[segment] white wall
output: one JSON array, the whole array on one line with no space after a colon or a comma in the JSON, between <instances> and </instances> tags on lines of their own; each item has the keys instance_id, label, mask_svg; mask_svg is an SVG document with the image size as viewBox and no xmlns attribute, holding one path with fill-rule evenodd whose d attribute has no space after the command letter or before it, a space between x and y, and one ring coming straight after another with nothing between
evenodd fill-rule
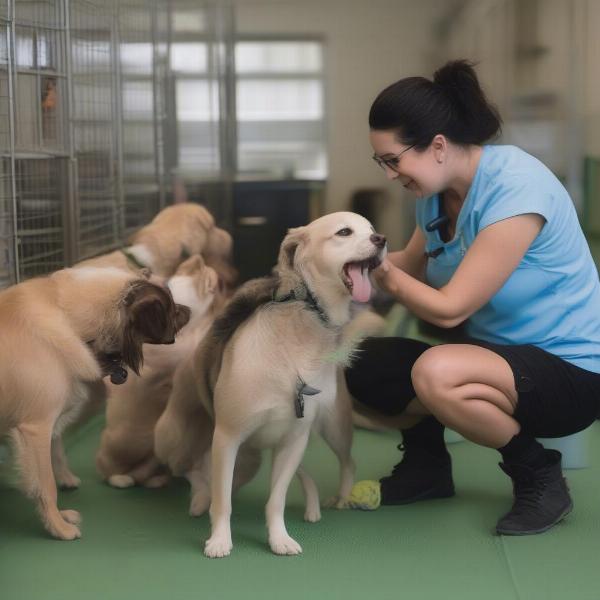
<instances>
[{"instance_id":1,"label":"white wall","mask_svg":"<svg viewBox=\"0 0 600 600\"><path fill-rule=\"evenodd\" d=\"M414 75L430 76L435 65L432 63L433 25L450 3L442 0L281 0L237 0L236 26L239 33L294 34L322 35L326 45L326 88L329 170L326 211L345 209L353 190L366 187L383 187L389 190L391 197L386 213L384 233L388 236L392 247L397 247L415 223L410 216L415 200L407 195L399 185L387 183L382 171L371 161L372 150L368 141L368 111L373 100L384 87L405 76Z\"/></svg>"}]
</instances>

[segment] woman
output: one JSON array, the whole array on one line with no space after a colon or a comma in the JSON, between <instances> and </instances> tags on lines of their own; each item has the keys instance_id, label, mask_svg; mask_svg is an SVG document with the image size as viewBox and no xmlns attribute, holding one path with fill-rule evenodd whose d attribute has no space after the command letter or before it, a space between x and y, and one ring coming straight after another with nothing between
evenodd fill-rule
<instances>
[{"instance_id":1,"label":"woman","mask_svg":"<svg viewBox=\"0 0 600 600\"><path fill-rule=\"evenodd\" d=\"M408 503L427 498L449 497L454 494L450 458L443 440L444 425L476 443L499 450L502 470L513 479L514 507L496 524L498 533L513 535L532 534L548 530L572 510L572 501L562 473L560 452L545 449L535 438L565 436L584 429L596 419L600 397L600 282L570 197L559 181L543 164L517 147L483 145L500 131L500 118L483 93L471 64L455 60L437 71L432 81L419 77L404 78L382 91L372 105L369 120L373 157L387 175L417 195L416 228L404 251L393 252L374 273L377 283L423 320L447 329L465 322L468 337L460 344L429 345L413 340L389 338L367 340L358 361L346 373L349 388L357 400L384 414L405 415L406 428L402 429L404 457L389 476L356 489L375 494L372 505Z\"/></svg>"}]
</instances>

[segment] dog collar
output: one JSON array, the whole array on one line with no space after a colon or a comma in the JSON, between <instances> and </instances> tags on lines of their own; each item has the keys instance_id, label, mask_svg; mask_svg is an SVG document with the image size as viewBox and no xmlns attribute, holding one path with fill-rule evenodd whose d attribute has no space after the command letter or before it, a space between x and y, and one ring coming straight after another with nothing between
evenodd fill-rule
<instances>
[{"instance_id":1,"label":"dog collar","mask_svg":"<svg viewBox=\"0 0 600 600\"><path fill-rule=\"evenodd\" d=\"M127 380L128 374L127 370L123 366L122 357L120 353L94 353L94 354L102 369L102 378L110 374L110 379L113 384L118 385L123 384ZM91 340L88 344L93 353L92 345L95 340Z\"/></svg>"},{"instance_id":2,"label":"dog collar","mask_svg":"<svg viewBox=\"0 0 600 600\"><path fill-rule=\"evenodd\" d=\"M273 302L283 303L285 302L300 301L304 303L308 309L316 312L319 318L325 326L330 326L330 321L328 316L318 302L318 301L304 282L302 289L303 293L299 294L296 293L296 289L292 289L288 294L280 297L275 297L275 291L273 294Z\"/></svg>"},{"instance_id":3,"label":"dog collar","mask_svg":"<svg viewBox=\"0 0 600 600\"><path fill-rule=\"evenodd\" d=\"M131 253L126 249L120 249L120 250L130 263L132 263L136 268L140 269L144 269L149 268L144 264L139 261L136 256Z\"/></svg>"}]
</instances>

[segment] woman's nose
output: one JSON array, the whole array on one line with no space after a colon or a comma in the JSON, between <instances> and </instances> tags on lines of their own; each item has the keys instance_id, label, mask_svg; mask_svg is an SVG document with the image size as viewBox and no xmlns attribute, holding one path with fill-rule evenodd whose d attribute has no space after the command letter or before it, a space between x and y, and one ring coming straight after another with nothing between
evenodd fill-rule
<instances>
[{"instance_id":1,"label":"woman's nose","mask_svg":"<svg viewBox=\"0 0 600 600\"><path fill-rule=\"evenodd\" d=\"M370 240L375 246L379 248L383 248L386 244L386 239L384 235L374 233L370 236Z\"/></svg>"}]
</instances>

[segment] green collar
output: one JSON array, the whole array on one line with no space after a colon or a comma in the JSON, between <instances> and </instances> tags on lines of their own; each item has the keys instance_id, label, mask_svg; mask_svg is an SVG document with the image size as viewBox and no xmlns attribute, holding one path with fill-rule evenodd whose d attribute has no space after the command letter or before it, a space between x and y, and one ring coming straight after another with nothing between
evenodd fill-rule
<instances>
[{"instance_id":1,"label":"green collar","mask_svg":"<svg viewBox=\"0 0 600 600\"><path fill-rule=\"evenodd\" d=\"M148 268L147 265L145 265L138 260L135 256L126 249L121 249L122 254L126 257L129 262L139 269L143 269Z\"/></svg>"}]
</instances>

